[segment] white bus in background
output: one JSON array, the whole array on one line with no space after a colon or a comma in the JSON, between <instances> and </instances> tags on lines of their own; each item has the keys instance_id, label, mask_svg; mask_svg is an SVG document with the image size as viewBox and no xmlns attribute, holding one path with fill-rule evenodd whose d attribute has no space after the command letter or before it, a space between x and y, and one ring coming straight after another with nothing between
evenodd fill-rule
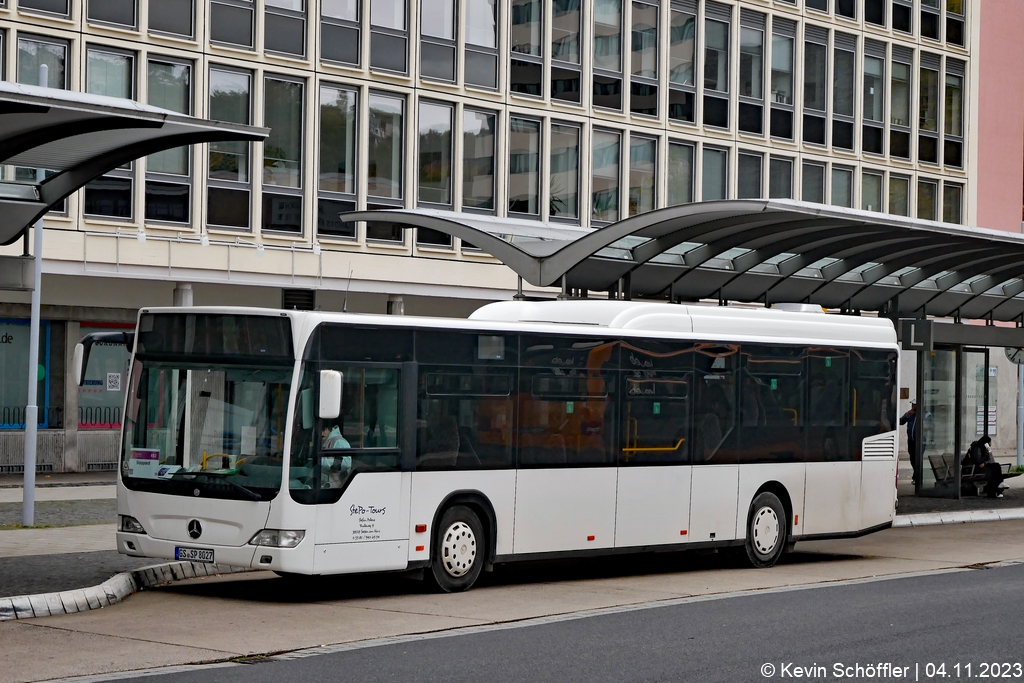
<instances>
[{"instance_id":1,"label":"white bus in background","mask_svg":"<svg viewBox=\"0 0 1024 683\"><path fill-rule=\"evenodd\" d=\"M465 590L496 563L559 557L733 546L744 549L753 566L770 567L787 547L801 540L858 536L891 526L895 510L897 341L888 320L808 311L585 300L490 303L465 320L228 308L142 309L135 334L122 335L132 352L118 483L118 550L127 555L209 562L309 575L423 569L446 591ZM121 332L86 336L77 356L80 378L92 342Z\"/></svg>"}]
</instances>

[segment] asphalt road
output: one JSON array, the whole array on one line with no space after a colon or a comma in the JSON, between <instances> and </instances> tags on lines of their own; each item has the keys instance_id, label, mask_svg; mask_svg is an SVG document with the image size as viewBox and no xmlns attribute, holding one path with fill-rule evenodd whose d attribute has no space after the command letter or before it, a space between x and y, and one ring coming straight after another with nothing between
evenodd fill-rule
<instances>
[{"instance_id":1,"label":"asphalt road","mask_svg":"<svg viewBox=\"0 0 1024 683\"><path fill-rule=\"evenodd\" d=\"M117 518L117 503L115 499L72 500L36 501L34 519L35 525L46 527L59 527L91 524L114 523ZM21 527L23 511L21 502L0 503L0 529Z\"/></svg>"},{"instance_id":2,"label":"asphalt road","mask_svg":"<svg viewBox=\"0 0 1024 683\"><path fill-rule=\"evenodd\" d=\"M115 550L94 552L23 556L4 558L0 557L0 597L7 597L68 590L98 585L118 573L159 562L150 558L135 558L120 554Z\"/></svg>"},{"instance_id":3,"label":"asphalt road","mask_svg":"<svg viewBox=\"0 0 1024 683\"><path fill-rule=\"evenodd\" d=\"M1024 678L1024 651L1020 647L1024 594L1024 564L875 581L736 596L565 620L422 639L287 660L269 659L231 667L212 667L133 679L143 683L228 683L424 681L510 683L545 681L592 683L781 681L798 679L794 666L822 666L825 670L811 669L803 680L966 680L993 673L992 663L1007 664L997 671L1009 678ZM879 662L907 668L901 678L888 675L890 670L833 668L879 666ZM197 625L197 643L210 636Z\"/></svg>"}]
</instances>

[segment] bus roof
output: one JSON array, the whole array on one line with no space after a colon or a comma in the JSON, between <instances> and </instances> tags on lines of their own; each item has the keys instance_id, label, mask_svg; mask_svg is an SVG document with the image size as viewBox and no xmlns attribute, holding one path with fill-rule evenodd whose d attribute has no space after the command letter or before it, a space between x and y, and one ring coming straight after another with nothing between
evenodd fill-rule
<instances>
[{"instance_id":1,"label":"bus roof","mask_svg":"<svg viewBox=\"0 0 1024 683\"><path fill-rule=\"evenodd\" d=\"M497 330L594 334L613 330L627 336L650 336L695 339L805 343L809 341L894 347L897 343L896 330L887 318L828 314L814 305L778 305L769 309L734 306L692 305L616 300L571 300L539 302L512 301L485 304L466 319L343 313L291 311L237 307L147 308L146 313L181 313L189 311L211 313L289 316L295 323L297 348L302 348L306 337L321 322L390 326L477 330Z\"/></svg>"}]
</instances>

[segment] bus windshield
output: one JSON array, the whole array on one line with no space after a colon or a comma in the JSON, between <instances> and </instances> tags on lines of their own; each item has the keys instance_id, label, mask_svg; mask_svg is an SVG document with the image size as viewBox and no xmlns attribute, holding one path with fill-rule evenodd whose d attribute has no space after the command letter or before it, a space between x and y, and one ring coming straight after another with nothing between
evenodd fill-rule
<instances>
[{"instance_id":1,"label":"bus windshield","mask_svg":"<svg viewBox=\"0 0 1024 683\"><path fill-rule=\"evenodd\" d=\"M170 494L248 500L269 500L276 495L281 485L285 427L292 368L260 365L188 363L150 360L137 357L132 365L121 466L123 479L127 488Z\"/></svg>"}]
</instances>

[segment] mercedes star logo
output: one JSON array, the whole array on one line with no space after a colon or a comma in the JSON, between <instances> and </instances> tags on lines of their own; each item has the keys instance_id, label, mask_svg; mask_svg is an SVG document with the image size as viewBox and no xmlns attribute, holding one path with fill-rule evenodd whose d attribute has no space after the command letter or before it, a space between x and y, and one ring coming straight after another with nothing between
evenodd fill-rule
<instances>
[{"instance_id":1,"label":"mercedes star logo","mask_svg":"<svg viewBox=\"0 0 1024 683\"><path fill-rule=\"evenodd\" d=\"M187 530L189 536L193 539L197 539L201 536L202 532L202 527L201 523L197 520L193 519L188 523Z\"/></svg>"}]
</instances>

